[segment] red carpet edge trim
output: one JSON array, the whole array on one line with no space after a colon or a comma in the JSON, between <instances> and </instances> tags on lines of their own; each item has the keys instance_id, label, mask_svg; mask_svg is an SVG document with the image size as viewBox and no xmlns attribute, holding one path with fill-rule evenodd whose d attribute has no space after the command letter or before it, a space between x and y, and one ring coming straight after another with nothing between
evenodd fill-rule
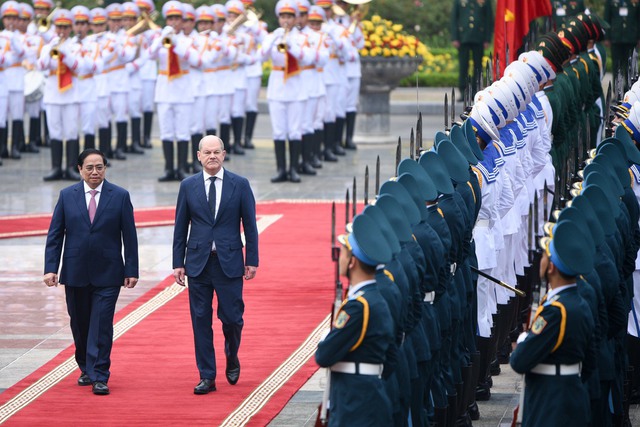
<instances>
[{"instance_id":1,"label":"red carpet edge trim","mask_svg":"<svg viewBox=\"0 0 640 427\"><path fill-rule=\"evenodd\" d=\"M0 409L0 424L6 421L12 416L32 402L41 395L77 369L77 365L75 361L75 357L71 356L66 360L6 403ZM174 284L166 288L151 299L126 316L114 325L114 341L142 320L185 290L185 287Z\"/></svg>"},{"instance_id":2,"label":"red carpet edge trim","mask_svg":"<svg viewBox=\"0 0 640 427\"><path fill-rule=\"evenodd\" d=\"M229 426L243 426L266 405L269 400L309 359L314 353L317 347L318 342L330 325L330 314L323 320L297 349L268 377L221 423L220 427Z\"/></svg>"}]
</instances>

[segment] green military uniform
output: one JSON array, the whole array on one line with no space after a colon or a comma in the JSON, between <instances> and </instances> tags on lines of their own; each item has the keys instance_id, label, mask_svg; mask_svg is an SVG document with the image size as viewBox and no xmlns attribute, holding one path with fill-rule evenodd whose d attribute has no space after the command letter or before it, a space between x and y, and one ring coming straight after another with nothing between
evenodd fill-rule
<instances>
[{"instance_id":1,"label":"green military uniform","mask_svg":"<svg viewBox=\"0 0 640 427\"><path fill-rule=\"evenodd\" d=\"M459 61L459 75L458 86L460 90L460 94L464 93L467 83L469 72L469 59L471 52L474 64L472 87L475 94L478 77L481 73L484 43L490 43L493 35L494 21L494 13L490 0L454 0L450 30L452 41L457 41L461 44L458 49Z\"/></svg>"},{"instance_id":2,"label":"green military uniform","mask_svg":"<svg viewBox=\"0 0 640 427\"><path fill-rule=\"evenodd\" d=\"M552 3L552 10L555 27L558 30L570 19L584 12L585 10L585 5L583 0L554 0Z\"/></svg>"},{"instance_id":3,"label":"green military uniform","mask_svg":"<svg viewBox=\"0 0 640 427\"><path fill-rule=\"evenodd\" d=\"M617 70L620 70L625 83L624 88L625 91L629 89L627 85L627 77L628 59L631 55L634 48L637 44L639 39L640 11L640 0L607 0L605 7L605 12L604 19L610 24L611 30L607 33L608 39L611 45L612 65L612 69L614 73L614 79L617 79Z\"/></svg>"}]
</instances>

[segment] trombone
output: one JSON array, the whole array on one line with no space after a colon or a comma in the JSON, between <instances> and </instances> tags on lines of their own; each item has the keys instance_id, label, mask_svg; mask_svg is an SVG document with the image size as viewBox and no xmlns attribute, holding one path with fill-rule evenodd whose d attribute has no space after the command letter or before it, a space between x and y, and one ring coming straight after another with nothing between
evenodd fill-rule
<instances>
[{"instance_id":1,"label":"trombone","mask_svg":"<svg viewBox=\"0 0 640 427\"><path fill-rule=\"evenodd\" d=\"M142 12L140 17L137 23L127 30L126 31L127 36L135 36L143 33L148 30L152 30L156 31L160 29L160 26L153 21L153 17L150 17L146 12Z\"/></svg>"},{"instance_id":2,"label":"trombone","mask_svg":"<svg viewBox=\"0 0 640 427\"><path fill-rule=\"evenodd\" d=\"M46 33L51 27L52 20L54 15L60 7L57 7L51 11L48 16L44 17L40 17L36 19L36 23L37 27L39 33Z\"/></svg>"}]
</instances>

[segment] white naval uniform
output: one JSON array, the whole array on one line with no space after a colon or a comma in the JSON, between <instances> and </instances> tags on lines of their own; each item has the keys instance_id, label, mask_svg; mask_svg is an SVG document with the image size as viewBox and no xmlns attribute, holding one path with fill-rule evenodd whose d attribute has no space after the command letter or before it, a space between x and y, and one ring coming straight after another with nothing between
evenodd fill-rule
<instances>
[{"instance_id":1,"label":"white naval uniform","mask_svg":"<svg viewBox=\"0 0 640 427\"><path fill-rule=\"evenodd\" d=\"M44 45L44 39L39 35L34 35L27 33L26 42L26 50L25 59L27 66L27 71L35 69L38 58L41 50ZM42 98L32 101L27 101L25 98L25 111L30 118L39 118L42 104Z\"/></svg>"},{"instance_id":2,"label":"white naval uniform","mask_svg":"<svg viewBox=\"0 0 640 427\"><path fill-rule=\"evenodd\" d=\"M231 73L234 87L231 109L231 118L239 118L244 117L246 105L247 78L246 69L255 62L255 58L249 52L249 50L255 42L252 35L243 27L240 27L231 38L233 43L237 46L236 55L233 62L232 67L233 72Z\"/></svg>"},{"instance_id":3,"label":"white naval uniform","mask_svg":"<svg viewBox=\"0 0 640 427\"><path fill-rule=\"evenodd\" d=\"M271 58L273 65L268 84L267 94L274 141L297 141L302 139L302 122L304 102L307 98L307 92L303 87L303 83L300 74L289 76L286 81L284 72L285 62L285 54L278 51L276 46L281 42L285 29L279 28L266 37L261 50L264 61ZM287 52L297 59L300 68L312 64L310 49L303 47L304 41L297 28L292 28L287 37Z\"/></svg>"},{"instance_id":4,"label":"white naval uniform","mask_svg":"<svg viewBox=\"0 0 640 427\"><path fill-rule=\"evenodd\" d=\"M361 65L359 51L365 47L365 40L360 25L356 25L353 34L349 34L349 38L352 44L351 57L345 62L347 81L347 93L345 107L347 113L357 111L360 90L361 78ZM351 22L350 16L346 15L341 18L341 22L345 27L350 28Z\"/></svg>"},{"instance_id":5,"label":"white naval uniform","mask_svg":"<svg viewBox=\"0 0 640 427\"><path fill-rule=\"evenodd\" d=\"M125 65L125 69L128 74L129 84L130 90L128 94L128 113L131 119L142 117L142 81L140 71L144 66L147 61L149 56L148 49L144 49L144 39L142 35L131 36L131 41L136 47L136 53L134 59Z\"/></svg>"},{"instance_id":6,"label":"white naval uniform","mask_svg":"<svg viewBox=\"0 0 640 427\"><path fill-rule=\"evenodd\" d=\"M198 67L191 66L188 77L191 81L193 85L194 102L191 106L190 117L190 135L203 134L205 129L205 124L204 119L205 115L206 95L204 84L204 69L209 62L210 51L208 49L208 36L199 34L195 29L191 34L185 35L192 40L194 49L196 50L201 58L201 63Z\"/></svg>"},{"instance_id":7,"label":"white naval uniform","mask_svg":"<svg viewBox=\"0 0 640 427\"><path fill-rule=\"evenodd\" d=\"M633 280L634 296L631 302L631 309L628 316L628 321L627 334L631 335L636 338L640 338L640 250L636 258L635 269L632 276ZM632 187L639 204L640 202L640 167L637 165L632 165L630 169L632 177Z\"/></svg>"},{"instance_id":8,"label":"white naval uniform","mask_svg":"<svg viewBox=\"0 0 640 427\"><path fill-rule=\"evenodd\" d=\"M233 83L233 77L231 68L237 49L233 44L231 40L224 32L220 35L212 32L209 38L210 51L214 54L210 59L210 63L206 65L204 72L205 76L206 107L205 126L207 131L212 131L218 129L218 124L231 124L231 102L235 89Z\"/></svg>"},{"instance_id":9,"label":"white naval uniform","mask_svg":"<svg viewBox=\"0 0 640 427\"><path fill-rule=\"evenodd\" d=\"M95 120L99 129L104 129L110 127L111 110L110 105L110 88L108 74L105 69L112 58L116 55L115 44L115 35L112 33L105 33L98 36L89 36L95 39L101 52L101 56L103 63L103 71L94 73L94 80L97 99Z\"/></svg>"},{"instance_id":10,"label":"white naval uniform","mask_svg":"<svg viewBox=\"0 0 640 427\"><path fill-rule=\"evenodd\" d=\"M169 48L162 46L162 37L156 38L152 43L149 50L151 59L157 59L159 68L155 94L155 101L157 105L161 140L166 141L186 141L190 140L189 126L190 122L189 115L191 105L194 101L193 85L188 76L191 66L200 66L201 62L198 52L194 48L191 39L181 34L174 36L176 45ZM176 55L180 66L181 74L169 77L169 60L170 48Z\"/></svg>"},{"instance_id":11,"label":"white naval uniform","mask_svg":"<svg viewBox=\"0 0 640 427\"><path fill-rule=\"evenodd\" d=\"M16 54L12 46L18 44L18 40L16 39L12 42L12 33L7 31L2 31L0 34L0 128L4 128L7 119L9 92L9 76L7 72L14 64L19 64L21 60L20 56Z\"/></svg>"},{"instance_id":12,"label":"white naval uniform","mask_svg":"<svg viewBox=\"0 0 640 427\"><path fill-rule=\"evenodd\" d=\"M59 89L57 72L59 65L59 59L51 58L50 51L55 46L51 43L43 47L38 62L38 68L48 74L43 98L47 117L47 122L50 138L54 140L75 140L78 136L78 116L79 112L77 95L77 75L89 74L94 62L85 60L80 54L80 45L69 39L57 48L64 57L62 62L74 73L71 87L63 91Z\"/></svg>"}]
</instances>

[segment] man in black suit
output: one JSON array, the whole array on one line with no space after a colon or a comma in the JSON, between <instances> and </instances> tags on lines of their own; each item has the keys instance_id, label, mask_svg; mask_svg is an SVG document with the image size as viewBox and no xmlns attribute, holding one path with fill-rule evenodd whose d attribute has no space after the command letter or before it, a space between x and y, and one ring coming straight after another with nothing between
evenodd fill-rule
<instances>
[{"instance_id":1,"label":"man in black suit","mask_svg":"<svg viewBox=\"0 0 640 427\"><path fill-rule=\"evenodd\" d=\"M76 350L75 357L81 372L78 382L80 386L91 385L93 393L99 395L110 394L107 384L110 374L110 356L113 339L113 322L116 303L121 287L134 288L138 280L138 245L132 205L128 191L105 180L106 170L106 160L103 153L95 149L87 149L81 153L78 159L78 168L83 181L62 190L53 214L47 238L45 255L44 282L49 287L64 284L67 306ZM57 277L62 255L62 269ZM124 244L124 261L121 253Z\"/></svg>"},{"instance_id":2,"label":"man in black suit","mask_svg":"<svg viewBox=\"0 0 640 427\"><path fill-rule=\"evenodd\" d=\"M255 277L258 264L258 234L256 222L255 200L247 179L225 170L222 166L225 157L224 142L219 138L213 135L202 138L197 155L204 170L182 181L177 200L173 248L173 260L174 276L178 284L185 286L185 276L189 276L189 299L195 345L196 361L201 380L194 390L194 394L206 394L215 390L216 366L215 351L213 346L212 307L213 292L217 294L218 301L217 316L221 321L225 339L226 379L233 386L239 380L240 368L238 354L243 324L244 303L242 297L243 279L250 280ZM243 256L243 245L240 229L241 221L246 243L246 262Z\"/></svg>"}]
</instances>

